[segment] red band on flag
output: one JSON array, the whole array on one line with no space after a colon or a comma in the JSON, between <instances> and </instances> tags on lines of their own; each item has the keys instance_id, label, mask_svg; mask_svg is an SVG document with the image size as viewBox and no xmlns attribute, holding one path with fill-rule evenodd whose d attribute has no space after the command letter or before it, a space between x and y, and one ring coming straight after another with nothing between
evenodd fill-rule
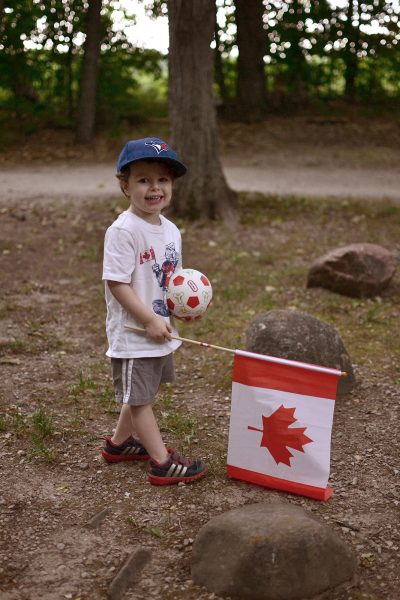
<instances>
[{"instance_id":1,"label":"red band on flag","mask_svg":"<svg viewBox=\"0 0 400 600\"><path fill-rule=\"evenodd\" d=\"M317 500L326 501L332 496L334 490L331 488L320 488L287 480L285 480L233 466L227 464L227 475L233 478L242 480L262 486L312 498Z\"/></svg>"},{"instance_id":2,"label":"red band on flag","mask_svg":"<svg viewBox=\"0 0 400 600\"><path fill-rule=\"evenodd\" d=\"M329 373L307 370L301 367L290 365L276 363L241 355L235 355L233 373L233 381L245 385L261 388L268 388L293 393L335 400L338 381L338 375Z\"/></svg>"}]
</instances>

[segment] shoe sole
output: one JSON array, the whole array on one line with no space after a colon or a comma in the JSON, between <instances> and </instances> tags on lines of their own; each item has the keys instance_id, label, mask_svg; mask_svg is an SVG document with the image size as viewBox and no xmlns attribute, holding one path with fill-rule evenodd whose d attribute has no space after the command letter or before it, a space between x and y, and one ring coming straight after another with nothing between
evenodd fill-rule
<instances>
[{"instance_id":1,"label":"shoe sole","mask_svg":"<svg viewBox=\"0 0 400 600\"><path fill-rule=\"evenodd\" d=\"M115 455L109 454L103 451L102 450L101 454L105 461L109 463L115 463L129 461L146 461L150 459L150 455Z\"/></svg>"},{"instance_id":2,"label":"shoe sole","mask_svg":"<svg viewBox=\"0 0 400 600\"><path fill-rule=\"evenodd\" d=\"M195 481L199 479L205 475L207 471L207 467L202 472L196 475L189 477L160 477L149 474L148 479L151 484L160 486L177 484L182 482L185 483L190 483Z\"/></svg>"}]
</instances>

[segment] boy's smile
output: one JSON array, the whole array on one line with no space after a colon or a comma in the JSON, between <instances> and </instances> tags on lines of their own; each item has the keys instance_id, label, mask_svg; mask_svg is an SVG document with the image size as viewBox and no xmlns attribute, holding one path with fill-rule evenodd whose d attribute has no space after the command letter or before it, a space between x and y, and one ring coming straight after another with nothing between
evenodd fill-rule
<instances>
[{"instance_id":1,"label":"boy's smile","mask_svg":"<svg viewBox=\"0 0 400 600\"><path fill-rule=\"evenodd\" d=\"M171 201L173 177L168 166L158 162L137 161L131 165L129 178L125 185L125 191L129 197L131 202L130 210L136 215L153 224L159 224L159 215L162 209L168 206Z\"/></svg>"}]
</instances>

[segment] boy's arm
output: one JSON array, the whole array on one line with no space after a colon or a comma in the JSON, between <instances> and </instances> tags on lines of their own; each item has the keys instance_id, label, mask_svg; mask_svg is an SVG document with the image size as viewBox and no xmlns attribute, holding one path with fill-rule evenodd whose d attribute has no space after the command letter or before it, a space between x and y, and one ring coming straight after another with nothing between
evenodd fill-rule
<instances>
[{"instance_id":1,"label":"boy's arm","mask_svg":"<svg viewBox=\"0 0 400 600\"><path fill-rule=\"evenodd\" d=\"M162 319L155 315L152 311L148 309L131 288L129 284L120 282L107 280L106 284L115 298L135 319L143 324L147 334L153 341L160 342L171 341L172 328Z\"/></svg>"}]
</instances>

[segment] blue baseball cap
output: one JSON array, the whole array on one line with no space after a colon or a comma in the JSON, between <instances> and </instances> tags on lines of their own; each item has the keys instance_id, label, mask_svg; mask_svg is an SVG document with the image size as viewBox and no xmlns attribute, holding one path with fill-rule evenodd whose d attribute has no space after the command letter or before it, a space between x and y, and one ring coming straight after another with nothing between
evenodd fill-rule
<instances>
[{"instance_id":1,"label":"blue baseball cap","mask_svg":"<svg viewBox=\"0 0 400 600\"><path fill-rule=\"evenodd\" d=\"M144 160L153 160L167 163L172 169L176 177L181 177L186 173L187 169L180 159L176 152L165 142L158 138L147 137L142 139L128 141L124 147L119 157L117 165L117 172L120 173L124 167L137 161Z\"/></svg>"}]
</instances>

